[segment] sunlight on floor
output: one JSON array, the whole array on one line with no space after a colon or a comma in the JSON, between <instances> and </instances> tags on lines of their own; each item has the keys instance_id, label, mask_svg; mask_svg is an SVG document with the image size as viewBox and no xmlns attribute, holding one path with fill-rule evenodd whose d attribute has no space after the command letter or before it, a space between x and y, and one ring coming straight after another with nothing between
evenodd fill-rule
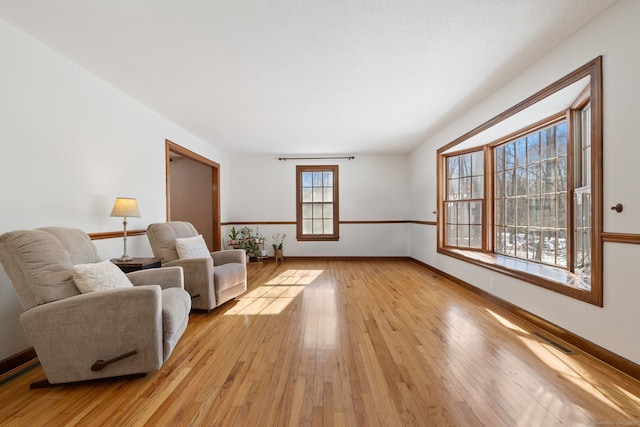
<instances>
[{"instance_id":1,"label":"sunlight on floor","mask_svg":"<svg viewBox=\"0 0 640 427\"><path fill-rule=\"evenodd\" d=\"M519 337L530 350L534 354L549 367L557 371L561 377L566 379L592 396L613 409L620 410L621 408L608 396L591 383L594 379L584 378L584 374L580 372L580 366L571 362L571 356L562 355L557 351L547 344L533 338Z\"/></svg>"},{"instance_id":2,"label":"sunlight on floor","mask_svg":"<svg viewBox=\"0 0 640 427\"><path fill-rule=\"evenodd\" d=\"M307 285L312 283L324 270L288 270L265 283L267 285Z\"/></svg>"},{"instance_id":3,"label":"sunlight on floor","mask_svg":"<svg viewBox=\"0 0 640 427\"><path fill-rule=\"evenodd\" d=\"M636 405L640 406L640 397L631 393L625 389L617 385L616 386L616 387L623 395L636 403Z\"/></svg>"},{"instance_id":4,"label":"sunlight on floor","mask_svg":"<svg viewBox=\"0 0 640 427\"><path fill-rule=\"evenodd\" d=\"M625 409L619 407L612 397L608 396L592 384L593 378L585 378L579 363L572 359L573 356L564 355L550 345L535 338L526 331L493 311L486 309L492 316L505 327L522 334L519 338L529 349L532 353L548 366L558 372L561 376L588 393L595 398L612 408L618 410ZM630 395L623 390L619 390L625 394ZM637 397L634 396L636 400L640 401Z\"/></svg>"},{"instance_id":5,"label":"sunlight on floor","mask_svg":"<svg viewBox=\"0 0 640 427\"><path fill-rule=\"evenodd\" d=\"M487 309L486 309L494 318L504 326L515 331L519 332L526 333L523 329L491 310Z\"/></svg>"},{"instance_id":6,"label":"sunlight on floor","mask_svg":"<svg viewBox=\"0 0 640 427\"><path fill-rule=\"evenodd\" d=\"M237 304L224 313L227 315L275 315L280 313L304 290L304 286L312 283L324 270L288 270L250 291L237 299Z\"/></svg>"},{"instance_id":7,"label":"sunlight on floor","mask_svg":"<svg viewBox=\"0 0 640 427\"><path fill-rule=\"evenodd\" d=\"M576 418L580 416L580 411L578 407L572 405L568 405L554 393L550 392L543 386L540 386L534 391L535 397L524 409L523 413L516 424L519 426L540 426L549 425L549 421L545 419L549 414L563 420L572 421L567 424L575 425ZM545 408L545 411L540 412L540 407Z\"/></svg>"}]
</instances>

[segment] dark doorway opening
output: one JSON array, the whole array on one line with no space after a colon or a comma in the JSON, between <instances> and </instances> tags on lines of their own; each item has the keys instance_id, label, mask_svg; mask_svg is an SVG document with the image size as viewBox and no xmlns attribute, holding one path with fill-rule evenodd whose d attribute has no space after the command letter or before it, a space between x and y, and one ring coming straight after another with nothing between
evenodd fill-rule
<instances>
[{"instance_id":1,"label":"dark doorway opening","mask_svg":"<svg viewBox=\"0 0 640 427\"><path fill-rule=\"evenodd\" d=\"M184 221L191 222L202 235L210 250L221 250L221 238L219 181L220 177L219 164L170 141L166 139L166 173L167 221Z\"/></svg>"}]
</instances>

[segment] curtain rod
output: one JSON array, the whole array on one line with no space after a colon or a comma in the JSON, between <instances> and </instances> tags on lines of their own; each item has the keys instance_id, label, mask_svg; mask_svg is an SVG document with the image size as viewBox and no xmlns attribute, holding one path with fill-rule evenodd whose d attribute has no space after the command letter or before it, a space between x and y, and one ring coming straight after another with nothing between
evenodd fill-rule
<instances>
[{"instance_id":1,"label":"curtain rod","mask_svg":"<svg viewBox=\"0 0 640 427\"><path fill-rule=\"evenodd\" d=\"M278 159L279 161L296 160L326 160L341 159L345 159L350 160L355 159L355 156L337 156L335 157L279 157Z\"/></svg>"}]
</instances>

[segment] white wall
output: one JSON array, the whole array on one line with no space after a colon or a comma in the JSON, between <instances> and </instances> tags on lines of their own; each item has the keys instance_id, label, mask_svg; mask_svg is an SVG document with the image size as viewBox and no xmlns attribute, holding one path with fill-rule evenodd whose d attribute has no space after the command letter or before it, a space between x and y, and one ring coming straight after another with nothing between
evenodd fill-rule
<instances>
[{"instance_id":1,"label":"white wall","mask_svg":"<svg viewBox=\"0 0 640 427\"><path fill-rule=\"evenodd\" d=\"M122 219L108 217L116 196L134 197L138 199L141 218L129 218L128 229L144 229L149 223L166 220L165 169L165 139L169 139L221 164L221 194L224 217L229 201L227 156L177 126L0 19L0 56L2 60L0 75L0 234L7 231L52 225L73 226L89 232L122 230ZM18 315L22 310L9 280L0 267L0 361L31 346L19 325ZM122 255L122 239L96 240L100 256L105 259ZM135 256L149 256L151 251L145 236L129 238L128 253Z\"/></svg>"},{"instance_id":2,"label":"white wall","mask_svg":"<svg viewBox=\"0 0 640 427\"><path fill-rule=\"evenodd\" d=\"M638 117L637 96L640 92L640 79L636 76L640 65L640 52L637 48L640 31L636 21L640 15L640 2L633 0L620 0L592 22L538 61L525 72L429 139L411 156L411 216L419 220L432 220L436 197L435 151L439 148L526 98L599 55L603 55L604 95L604 232L640 233L640 192L635 174L640 153L640 146L637 142L637 125ZM640 297L640 289L634 266L640 256L640 248L635 245L606 243L604 247L604 307L600 308L508 277L486 269L436 253L436 227L412 225L411 256L460 278L480 288L546 319L593 342L635 362L640 364L640 342L637 338L637 328L640 323L640 311L637 307ZM624 213L618 214L607 209L619 202L624 205ZM495 290L490 290L488 286L490 277L495 277Z\"/></svg>"},{"instance_id":3,"label":"white wall","mask_svg":"<svg viewBox=\"0 0 640 427\"><path fill-rule=\"evenodd\" d=\"M339 204L341 221L376 221L409 219L407 155L356 155L354 160L306 161L279 161L275 156L233 156L232 163L234 173L231 185L234 196L232 209L226 221L247 222L296 222L296 165L339 164ZM296 225L258 225L259 231L269 239L277 232L285 232L287 236L284 247L284 256L408 256L408 228L405 223L391 224L341 224L340 229L340 240L336 242L296 242ZM229 227L225 227L223 234L226 240ZM268 243L269 255L273 252Z\"/></svg>"}]
</instances>

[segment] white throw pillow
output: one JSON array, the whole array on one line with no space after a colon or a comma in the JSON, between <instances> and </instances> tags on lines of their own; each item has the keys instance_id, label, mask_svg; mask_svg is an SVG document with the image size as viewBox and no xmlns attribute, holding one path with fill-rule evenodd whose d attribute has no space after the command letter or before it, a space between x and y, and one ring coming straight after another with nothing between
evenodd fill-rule
<instances>
[{"instance_id":1,"label":"white throw pillow","mask_svg":"<svg viewBox=\"0 0 640 427\"><path fill-rule=\"evenodd\" d=\"M81 293L85 293L111 289L133 287L133 285L124 272L109 260L96 263L84 264L80 264L73 266L73 279L78 289Z\"/></svg>"},{"instance_id":2,"label":"white throw pillow","mask_svg":"<svg viewBox=\"0 0 640 427\"><path fill-rule=\"evenodd\" d=\"M212 257L201 234L196 236L176 239L176 249L180 259L205 258Z\"/></svg>"}]
</instances>

